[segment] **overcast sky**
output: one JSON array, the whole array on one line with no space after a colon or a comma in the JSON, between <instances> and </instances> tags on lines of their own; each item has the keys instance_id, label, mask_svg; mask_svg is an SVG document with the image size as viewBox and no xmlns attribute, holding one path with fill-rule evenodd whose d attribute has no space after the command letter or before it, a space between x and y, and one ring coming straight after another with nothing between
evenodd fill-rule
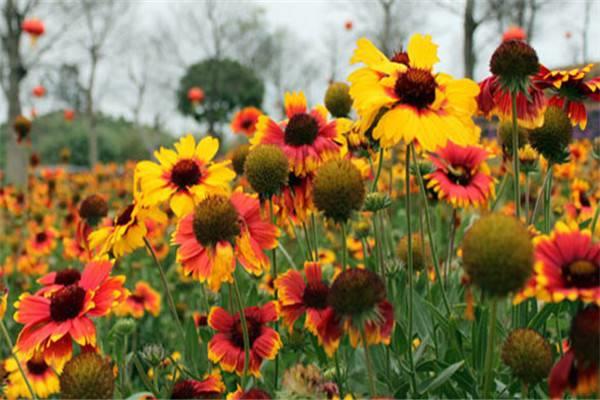
<instances>
[{"instance_id":1,"label":"overcast sky","mask_svg":"<svg viewBox=\"0 0 600 400\"><path fill-rule=\"evenodd\" d=\"M344 47L340 54L340 64L346 67L340 69L340 77L345 77L353 69L348 63L354 44L355 36L364 21L355 20L352 0L335 1L315 0L255 0L258 5L263 8L270 25L286 27L305 40L308 46L307 53L322 54L327 50L323 37L338 29ZM550 67L572 64L580 54L582 17L584 6L584 0L556 1L551 4L548 12L538 19L538 28L532 42L542 62ZM458 76L462 74L462 18L441 8L432 0L414 1L426 16L419 25L418 32L431 34L435 42L439 44L439 56L441 61L435 69ZM143 21L135 22L151 26L162 18L174 18L170 11L175 1L138 0L139 15L143 15ZM476 78L481 80L487 73L487 61L499 40L493 32L481 32L477 39L486 42L480 51ZM117 91L103 95L100 104L101 111L117 115L130 116L130 102L124 105L123 94ZM591 60L600 60L600 47L593 38L600 38L600 0L594 0L591 29L589 35L591 42L589 51ZM171 106L173 112L166 122L169 129L176 135L188 130L196 131L199 127L192 121L176 114L174 102ZM327 83L321 76L308 91L311 102L320 101ZM155 111L151 100L142 116L149 123ZM354 31L346 32L343 27L346 20L353 20ZM0 99L0 118L4 120L4 99ZM461 7L462 1L448 0L448 4ZM40 104L37 109L42 112L53 105ZM273 103L273 99L266 99L267 111ZM220 0L235 6L240 1ZM31 88L36 82L27 82ZM105 76L110 76L110 71L105 71ZM163 94L172 98L174 94Z\"/></svg>"}]
</instances>

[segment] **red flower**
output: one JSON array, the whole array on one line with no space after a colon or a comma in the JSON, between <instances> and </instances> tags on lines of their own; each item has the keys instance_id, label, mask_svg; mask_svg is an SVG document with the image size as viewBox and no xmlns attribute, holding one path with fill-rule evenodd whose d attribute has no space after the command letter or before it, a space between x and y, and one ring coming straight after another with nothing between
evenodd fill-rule
<instances>
[{"instance_id":1,"label":"red flower","mask_svg":"<svg viewBox=\"0 0 600 400\"><path fill-rule=\"evenodd\" d=\"M484 161L491 156L486 150L478 146L459 146L448 140L447 146L428 156L437 170L425 176L427 187L436 192L438 199L446 199L453 207L482 206L494 195L494 182L489 167Z\"/></svg>"},{"instance_id":2,"label":"red flower","mask_svg":"<svg viewBox=\"0 0 600 400\"><path fill-rule=\"evenodd\" d=\"M534 239L535 250L534 255L534 273L530 281L522 293L516 297L517 302L526 297L536 297L543 301L554 302L560 302L564 300L591 302L600 305L600 243L593 243L590 230L581 230L575 225L569 226L563 223L559 222L552 233L548 235L539 236Z\"/></svg>"},{"instance_id":3,"label":"red flower","mask_svg":"<svg viewBox=\"0 0 600 400\"><path fill-rule=\"evenodd\" d=\"M491 76L480 82L480 92L477 98L480 112L487 118L494 115L498 117L502 120L510 120L512 117L512 104L511 95L509 91L502 87L499 76ZM542 125L544 120L544 114L546 107L546 100L542 89L532 83L528 85L527 94L520 92L517 93L517 113L519 125L529 129L533 129Z\"/></svg>"},{"instance_id":4,"label":"red flower","mask_svg":"<svg viewBox=\"0 0 600 400\"><path fill-rule=\"evenodd\" d=\"M251 141L253 146L260 144L273 144L278 146L283 150L289 161L292 172L301 177L315 170L322 162L339 153L340 147L334 140L337 136L336 121L327 122L327 110L321 105L308 112L305 95L300 91L299 93L286 93L284 99L285 108L288 119L279 124L266 116L261 116L258 121L255 135Z\"/></svg>"},{"instance_id":5,"label":"red flower","mask_svg":"<svg viewBox=\"0 0 600 400\"><path fill-rule=\"evenodd\" d=\"M231 125L231 130L237 134L242 133L248 136L253 135L256 130L256 125L260 116L263 114L258 108L254 107L246 107L241 110L235 114L232 120Z\"/></svg>"},{"instance_id":6,"label":"red flower","mask_svg":"<svg viewBox=\"0 0 600 400\"><path fill-rule=\"evenodd\" d=\"M196 105L200 103L204 100L205 95L203 90L201 88L197 87L193 87L188 90L188 91L187 95L188 99L192 104Z\"/></svg>"},{"instance_id":7,"label":"red flower","mask_svg":"<svg viewBox=\"0 0 600 400\"><path fill-rule=\"evenodd\" d=\"M290 269L275 280L275 287L278 291L281 308L280 309L283 321L290 331L292 331L295 321L306 313L305 326L310 332L317 336L318 332L317 328L327 307L327 296L329 292L329 285L323 281L321 267L319 263L315 262L305 262L304 269L306 279L303 278L300 272Z\"/></svg>"},{"instance_id":8,"label":"red flower","mask_svg":"<svg viewBox=\"0 0 600 400\"><path fill-rule=\"evenodd\" d=\"M242 328L239 313L231 315L224 309L220 307L213 307L208 317L208 325L217 331L208 344L208 359L215 363L219 363L222 369L228 372L235 372L239 375L243 374L245 358ZM273 329L267 326L267 322L275 322L278 318L278 311L276 302L269 302L261 307L253 306L244 309L250 342L250 359L248 365L248 372L256 377L260 377L260 369L262 362L266 359L270 360L274 359L282 345L279 334Z\"/></svg>"},{"instance_id":9,"label":"red flower","mask_svg":"<svg viewBox=\"0 0 600 400\"><path fill-rule=\"evenodd\" d=\"M536 84L542 88L551 90L552 96L549 101L549 105L554 105L560 108L565 108L568 116L572 122L573 126L578 125L583 131L586 127L587 123L587 115L584 103L587 99L596 102L600 102L600 77L596 77L589 80L584 81L585 76L592 68L595 64L589 64L582 68L576 68L569 70L559 70L551 71L541 65Z\"/></svg>"},{"instance_id":10,"label":"red flower","mask_svg":"<svg viewBox=\"0 0 600 400\"><path fill-rule=\"evenodd\" d=\"M75 283L66 285L57 290L32 295L27 293L23 294L15 306L17 310L14 316L15 321L25 325L17 338L16 350L29 357L37 350L42 353L46 362L60 370L72 356L72 339L81 346L96 346L96 333L95 326L91 318L103 316L109 313L115 303L123 300L125 293L123 286L124 276L110 277L113 262L103 261L96 261L88 263L79 280ZM56 284L56 274L53 282Z\"/></svg>"},{"instance_id":11,"label":"red flower","mask_svg":"<svg viewBox=\"0 0 600 400\"><path fill-rule=\"evenodd\" d=\"M180 246L177 252L177 259L182 264L184 272L202 282L207 282L211 290L218 291L223 282L231 282L236 260L250 273L260 275L271 265L263 250L274 248L277 244L278 229L261 216L259 200L240 192L234 192L230 198L219 196L210 196L197 205L195 211L189 214L181 220L173 237L173 242Z\"/></svg>"}]
</instances>

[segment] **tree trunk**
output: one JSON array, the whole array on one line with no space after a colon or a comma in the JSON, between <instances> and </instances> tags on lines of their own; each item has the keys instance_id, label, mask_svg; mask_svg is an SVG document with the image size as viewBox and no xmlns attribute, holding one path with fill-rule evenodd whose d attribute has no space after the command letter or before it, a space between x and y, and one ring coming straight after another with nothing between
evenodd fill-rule
<instances>
[{"instance_id":1,"label":"tree trunk","mask_svg":"<svg viewBox=\"0 0 600 400\"><path fill-rule=\"evenodd\" d=\"M96 128L96 124L93 100L93 91L95 80L97 61L97 57L93 48L91 54L91 66L90 75L86 92L86 112L88 120L89 138L88 148L89 152L89 163L91 169L97 164L99 159L98 152L98 138Z\"/></svg>"},{"instance_id":2,"label":"tree trunk","mask_svg":"<svg viewBox=\"0 0 600 400\"><path fill-rule=\"evenodd\" d=\"M473 79L476 60L474 49L474 36L478 25L474 18L474 14L475 0L466 0L464 13L463 30L463 65L465 77Z\"/></svg>"},{"instance_id":3,"label":"tree trunk","mask_svg":"<svg viewBox=\"0 0 600 400\"><path fill-rule=\"evenodd\" d=\"M26 186L27 182L27 163L26 152L23 144L17 144L16 137L13 127L14 119L21 114L20 91L21 83L27 72L23 65L19 47L21 33L20 29L21 19L12 0L7 0L4 10L4 17L7 29L6 33L4 46L9 65L8 80L6 95L8 105L6 145L6 182L22 188Z\"/></svg>"}]
</instances>

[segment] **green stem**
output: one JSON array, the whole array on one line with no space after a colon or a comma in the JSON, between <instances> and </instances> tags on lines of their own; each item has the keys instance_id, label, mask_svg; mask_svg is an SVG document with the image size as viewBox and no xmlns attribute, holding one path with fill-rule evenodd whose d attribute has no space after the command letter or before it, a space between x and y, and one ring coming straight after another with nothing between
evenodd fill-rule
<instances>
[{"instance_id":1,"label":"green stem","mask_svg":"<svg viewBox=\"0 0 600 400\"><path fill-rule=\"evenodd\" d=\"M596 206L596 209L594 215L592 219L591 225L591 229L592 237L594 236L595 230L600 213L600 201L599 201Z\"/></svg>"},{"instance_id":2,"label":"green stem","mask_svg":"<svg viewBox=\"0 0 600 400\"><path fill-rule=\"evenodd\" d=\"M245 390L248 376L248 371L250 352L250 343L248 330L247 323L245 315L244 307L236 277L234 275L234 280L231 286L233 287L233 292L237 302L239 314L243 337L244 351L245 356L244 361L243 375L242 376L241 381L242 390Z\"/></svg>"},{"instance_id":3,"label":"green stem","mask_svg":"<svg viewBox=\"0 0 600 400\"><path fill-rule=\"evenodd\" d=\"M410 372L412 389L413 393L416 393L417 389L414 364L412 349L413 327L413 308L414 302L413 279L413 260L412 237L411 214L410 175L410 162L411 152L413 148L411 144L406 147L405 172L405 188L407 229L408 255L407 253L408 269L408 289L409 293L408 306L407 349Z\"/></svg>"},{"instance_id":4,"label":"green stem","mask_svg":"<svg viewBox=\"0 0 600 400\"><path fill-rule=\"evenodd\" d=\"M491 302L488 324L488 333L486 349L486 355L484 371L484 377L483 398L487 399L491 399L491 389L493 378L494 350L494 346L496 326L497 299L493 298Z\"/></svg>"},{"instance_id":5,"label":"green stem","mask_svg":"<svg viewBox=\"0 0 600 400\"><path fill-rule=\"evenodd\" d=\"M38 399L33 389L21 364L21 363L16 354L13 350L13 344L7 329L5 325L3 320L0 320L0 328L1 330L7 345L11 352L11 355L14 359L30 394L33 400Z\"/></svg>"},{"instance_id":6,"label":"green stem","mask_svg":"<svg viewBox=\"0 0 600 400\"><path fill-rule=\"evenodd\" d=\"M340 394L340 397L344 396L343 381L341 374L341 370L339 364L338 351L335 351L334 355L334 359L336 374L336 382L338 386Z\"/></svg>"},{"instance_id":7,"label":"green stem","mask_svg":"<svg viewBox=\"0 0 600 400\"><path fill-rule=\"evenodd\" d=\"M457 212L456 208L453 208L452 211L450 222L449 244L446 262L444 270L444 284L447 288L448 284L448 277L450 270L452 260L454 251L454 244L456 232L456 224Z\"/></svg>"},{"instance_id":8,"label":"green stem","mask_svg":"<svg viewBox=\"0 0 600 400\"><path fill-rule=\"evenodd\" d=\"M495 209L500 200L503 195L506 185L508 181L508 175L506 174L505 173L498 188L495 198L492 203L490 209L493 212Z\"/></svg>"},{"instance_id":9,"label":"green stem","mask_svg":"<svg viewBox=\"0 0 600 400\"><path fill-rule=\"evenodd\" d=\"M159 271L161 282L167 298L167 303L168 307L177 327L178 332L180 336L181 344L185 343L185 334L180 320L178 315L173 297L168 285L168 283L165 272L151 244L148 239L144 236L144 242L154 261Z\"/></svg>"},{"instance_id":10,"label":"green stem","mask_svg":"<svg viewBox=\"0 0 600 400\"><path fill-rule=\"evenodd\" d=\"M313 251L313 249L311 243L310 237L306 223L302 220L302 225L303 229L308 252L309 254L309 258L310 258L314 261L318 261L318 250Z\"/></svg>"},{"instance_id":11,"label":"green stem","mask_svg":"<svg viewBox=\"0 0 600 400\"><path fill-rule=\"evenodd\" d=\"M551 197L553 180L552 167L550 163L548 167L550 171L547 184L545 188L544 205L544 232L549 233L551 229Z\"/></svg>"},{"instance_id":12,"label":"green stem","mask_svg":"<svg viewBox=\"0 0 600 400\"><path fill-rule=\"evenodd\" d=\"M512 123L513 127L512 138L512 152L513 162L514 184L514 189L515 211L517 219L520 219L520 202L521 202L519 177L520 171L518 151L519 147L519 138L518 136L519 132L517 114L517 94L515 91L511 91L512 113Z\"/></svg>"},{"instance_id":13,"label":"green stem","mask_svg":"<svg viewBox=\"0 0 600 400\"><path fill-rule=\"evenodd\" d=\"M528 397L528 386L526 383L522 382L521 393L521 399L527 399Z\"/></svg>"},{"instance_id":14,"label":"green stem","mask_svg":"<svg viewBox=\"0 0 600 400\"><path fill-rule=\"evenodd\" d=\"M525 221L527 222L529 217L530 203L530 181L529 174L530 173L526 172L524 173L525 177L525 208L524 213Z\"/></svg>"},{"instance_id":15,"label":"green stem","mask_svg":"<svg viewBox=\"0 0 600 400\"><path fill-rule=\"evenodd\" d=\"M430 249L432 254L432 258L436 275L437 282L440 282L440 289L445 309L449 318L452 314L452 313L442 280L437 252L433 238L433 233L426 190L422 176L419 168L415 168L420 189L422 199L424 206L423 208L425 216L425 221L427 230ZM413 150L413 160L416 166L417 161L415 152Z\"/></svg>"},{"instance_id":16,"label":"green stem","mask_svg":"<svg viewBox=\"0 0 600 400\"><path fill-rule=\"evenodd\" d=\"M274 247L271 252L272 269L271 274L273 282L276 280L278 275L277 256L277 247ZM274 383L274 388L276 392L278 387L279 363L279 354L277 354L275 358ZM273 207L273 199L271 195L269 198L269 208L271 223L276 226L276 218ZM275 300L279 299L278 298L278 293L276 289L274 293ZM275 330L278 331L278 321L275 324Z\"/></svg>"},{"instance_id":17,"label":"green stem","mask_svg":"<svg viewBox=\"0 0 600 400\"><path fill-rule=\"evenodd\" d=\"M379 154L379 161L377 169L376 174L372 183L370 192L375 192L377 188L377 184L380 177L384 160L383 158L384 149L380 147Z\"/></svg>"},{"instance_id":18,"label":"green stem","mask_svg":"<svg viewBox=\"0 0 600 400\"><path fill-rule=\"evenodd\" d=\"M541 187L536 198L536 203L535 201L534 207L529 220L529 224L534 224L541 201L542 198L545 197L545 189L549 178L552 173L552 168L550 164L546 173Z\"/></svg>"},{"instance_id":19,"label":"green stem","mask_svg":"<svg viewBox=\"0 0 600 400\"><path fill-rule=\"evenodd\" d=\"M376 257L378 272L383 278L384 272L383 245L383 228L381 225L381 220L382 219L378 218L379 210L374 214L373 219L375 239L376 240L375 245Z\"/></svg>"},{"instance_id":20,"label":"green stem","mask_svg":"<svg viewBox=\"0 0 600 400\"><path fill-rule=\"evenodd\" d=\"M365 361L367 370L370 394L371 398L376 398L376 389L374 375L370 357L369 348L365 332L364 326L361 326L360 330L361 340L363 345L365 357Z\"/></svg>"},{"instance_id":21,"label":"green stem","mask_svg":"<svg viewBox=\"0 0 600 400\"><path fill-rule=\"evenodd\" d=\"M347 246L346 239L347 241L346 227L346 223L341 221L340 226L341 224L342 248L342 255L341 259L342 263L342 270L346 271L347 265Z\"/></svg>"}]
</instances>

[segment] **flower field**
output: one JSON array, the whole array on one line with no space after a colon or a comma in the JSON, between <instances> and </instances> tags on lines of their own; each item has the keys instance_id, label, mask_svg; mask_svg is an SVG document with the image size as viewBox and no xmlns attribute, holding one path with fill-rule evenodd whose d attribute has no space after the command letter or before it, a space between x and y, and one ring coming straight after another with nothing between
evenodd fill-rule
<instances>
[{"instance_id":1,"label":"flower field","mask_svg":"<svg viewBox=\"0 0 600 400\"><path fill-rule=\"evenodd\" d=\"M280 93L285 114L282 120L253 107L240 108L229 123L238 140L234 146L207 134L186 134L155 150L153 158L76 170L65 162L52 168L30 161L26 187L8 184L0 186L0 358L0 394L7 398L194 398L198 399L341 398L599 398L600 322L600 139L587 135L588 110L600 101L600 78L591 74L592 64L569 70L549 70L524 38L514 33L503 40L489 60L489 77L479 83L439 71L438 45L430 35L412 34L404 48L388 56L365 37L356 42L347 81L330 83L321 104L309 104L302 91ZM21 115L11 127L20 146L29 146L32 121ZM188 107L202 107L206 94L197 86L187 92ZM481 124L494 127L492 136L483 134Z\"/></svg>"}]
</instances>

